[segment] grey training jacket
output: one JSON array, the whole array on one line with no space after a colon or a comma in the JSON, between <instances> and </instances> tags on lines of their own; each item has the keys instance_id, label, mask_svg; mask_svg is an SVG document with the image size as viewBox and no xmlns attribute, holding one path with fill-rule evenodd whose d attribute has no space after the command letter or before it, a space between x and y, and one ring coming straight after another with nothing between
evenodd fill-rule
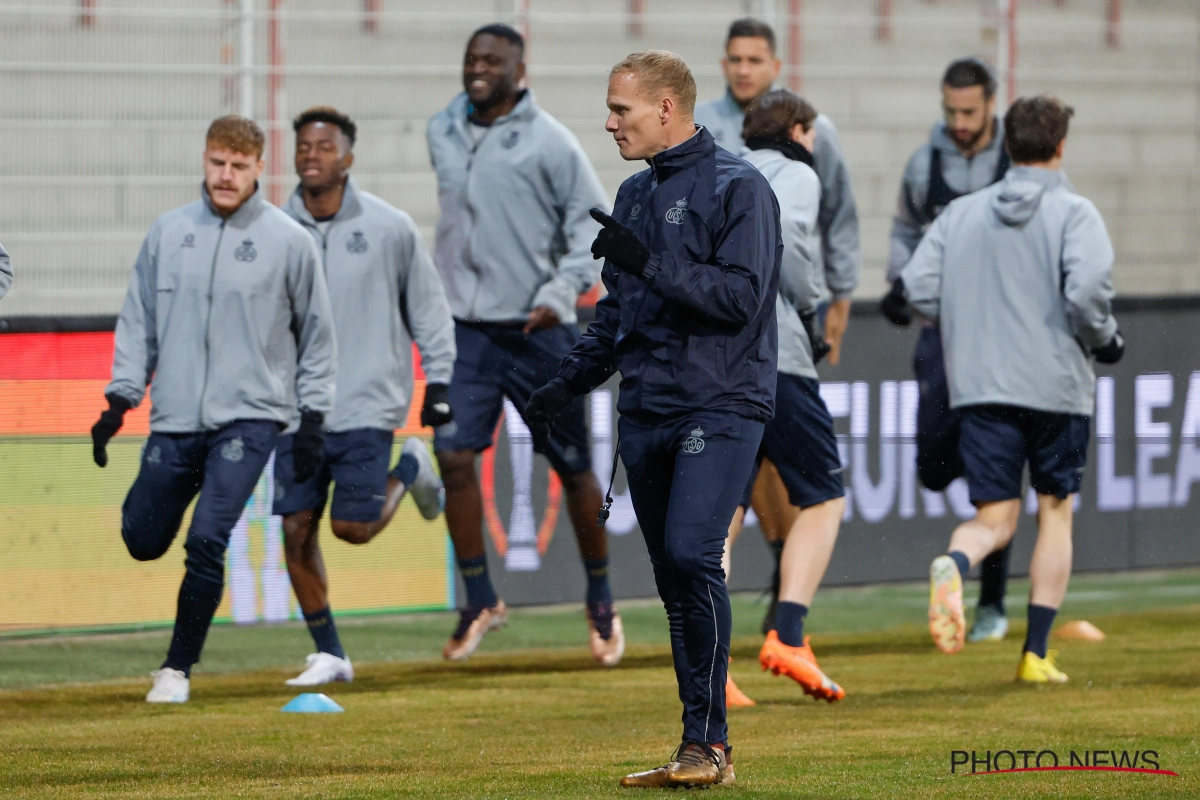
<instances>
[{"instance_id":1,"label":"grey training jacket","mask_svg":"<svg viewBox=\"0 0 1200 800\"><path fill-rule=\"evenodd\" d=\"M952 407L996 403L1047 411L1092 415L1095 382L1089 352L1110 342L1118 327L1111 313L1113 249L1101 216L1091 202L1065 188L1060 172L1014 165L1000 183L952 202L935 221L901 274L911 303L926 317L940 321Z\"/></svg>"},{"instance_id":2,"label":"grey training jacket","mask_svg":"<svg viewBox=\"0 0 1200 800\"><path fill-rule=\"evenodd\" d=\"M513 322L524 320L535 306L549 306L563 322L576 322L576 298L598 282L601 263L592 258L590 248L600 226L587 214L592 207L611 209L602 185L576 138L567 128L537 106L532 90L527 90L513 110L492 124L477 146L467 132L468 100L464 92L428 121L426 132L432 163L437 176L441 216L437 226L434 258L443 280L454 318L471 321Z\"/></svg>"},{"instance_id":3,"label":"grey training jacket","mask_svg":"<svg viewBox=\"0 0 1200 800\"><path fill-rule=\"evenodd\" d=\"M183 433L219 429L238 419L267 419L287 425L297 406L329 414L334 406L336 355L333 321L325 280L313 240L296 222L264 199L262 186L227 220L215 213L202 187L202 199L159 216L152 224L136 261L116 330L112 380L104 393L119 395L137 407L150 383L154 403L149 425L154 432Z\"/></svg>"},{"instance_id":4,"label":"grey training jacket","mask_svg":"<svg viewBox=\"0 0 1200 800\"><path fill-rule=\"evenodd\" d=\"M413 393L412 342L417 341L427 382L450 383L456 352L454 325L441 281L411 217L372 194L360 190L353 178L347 179L341 207L323 235L296 188L284 210L311 234L322 256L339 350L337 394L333 412L325 418L325 428L333 432L365 427L393 430L404 425ZM292 425L298 425L298 411Z\"/></svg>"},{"instance_id":5,"label":"grey training jacket","mask_svg":"<svg viewBox=\"0 0 1200 800\"><path fill-rule=\"evenodd\" d=\"M847 299L858 285L861 267L861 256L858 212L849 172L836 127L826 115L819 114L815 123L817 134L813 153L821 188L820 211L818 221L821 238L821 249L817 252L818 272L823 271L825 283L834 300ZM745 148L742 139L744 112L727 90L724 96L696 106L694 122L709 129L720 146L738 155L744 155Z\"/></svg>"},{"instance_id":6,"label":"grey training jacket","mask_svg":"<svg viewBox=\"0 0 1200 800\"><path fill-rule=\"evenodd\" d=\"M746 152L743 157L766 177L779 202L782 236L784 248L776 313L779 333L778 372L816 379L818 375L812 357L812 346L801 320L801 314L815 313L822 294L814 256L819 246L817 230L820 198L819 176L807 164L790 159L779 151L764 149Z\"/></svg>"},{"instance_id":7,"label":"grey training jacket","mask_svg":"<svg viewBox=\"0 0 1200 800\"><path fill-rule=\"evenodd\" d=\"M916 249L933 218L925 213L924 206L928 195L932 151L939 150L943 177L948 187L963 195L980 190L992 184L1003 152L1003 124L995 118L994 135L987 147L970 158L964 156L946 132L944 121L939 121L931 129L928 141L917 149L908 160L900 187L889 243L887 281L893 283Z\"/></svg>"},{"instance_id":8,"label":"grey training jacket","mask_svg":"<svg viewBox=\"0 0 1200 800\"><path fill-rule=\"evenodd\" d=\"M11 286L13 279L13 274L10 257L6 250L0 244L0 299L6 294Z\"/></svg>"}]
</instances>

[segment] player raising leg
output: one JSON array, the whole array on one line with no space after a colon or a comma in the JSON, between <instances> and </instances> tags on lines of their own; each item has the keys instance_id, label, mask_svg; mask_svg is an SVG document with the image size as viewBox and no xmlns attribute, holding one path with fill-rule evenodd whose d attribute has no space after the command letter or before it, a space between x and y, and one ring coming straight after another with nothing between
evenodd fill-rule
<instances>
[{"instance_id":1,"label":"player raising leg","mask_svg":"<svg viewBox=\"0 0 1200 800\"><path fill-rule=\"evenodd\" d=\"M293 123L296 135L295 167L301 181L284 210L310 234L321 251L336 323L339 374L334 410L325 420L325 455L313 476L298 480L289 457L297 436L290 433L280 437L275 464L275 513L283 516L286 561L293 588L317 648L301 675L286 682L300 687L353 679L353 668L339 640L328 598L327 578L318 541L318 525L334 482L330 513L333 535L352 544L366 544L388 525L405 493L410 492L424 519L436 519L444 503L444 490L423 439L409 438L395 467L388 472L394 430L404 425L413 393L412 342L419 348L427 382L421 424L444 425L453 419L447 393L455 356L453 324L441 281L410 216L361 189L349 174L358 127L349 117L330 107L314 107L299 115Z\"/></svg>"}]
</instances>

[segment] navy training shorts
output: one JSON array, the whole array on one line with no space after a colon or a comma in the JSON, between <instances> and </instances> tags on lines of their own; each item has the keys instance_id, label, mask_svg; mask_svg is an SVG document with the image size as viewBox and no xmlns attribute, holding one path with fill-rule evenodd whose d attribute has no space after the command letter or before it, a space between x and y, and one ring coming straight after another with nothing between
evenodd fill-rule
<instances>
[{"instance_id":1,"label":"navy training shorts","mask_svg":"<svg viewBox=\"0 0 1200 800\"><path fill-rule=\"evenodd\" d=\"M1039 494L1050 495L1063 499L1078 492L1085 467L1089 437L1090 418L1081 415L1041 411L1014 406L993 404L962 407L962 428L960 447L969 487L970 501L976 504L1022 498L1023 467L1029 463L1032 488Z\"/></svg>"},{"instance_id":2,"label":"navy training shorts","mask_svg":"<svg viewBox=\"0 0 1200 800\"><path fill-rule=\"evenodd\" d=\"M457 356L449 392L455 420L435 431L435 451L469 450L480 452L492 446L494 434L506 396L522 416L530 395L557 376L562 361L580 339L577 325L566 324L525 334L520 323L470 323L455 320ZM577 397L574 402L557 415L545 455L560 477L567 478L592 469L584 397Z\"/></svg>"},{"instance_id":3,"label":"navy training shorts","mask_svg":"<svg viewBox=\"0 0 1200 800\"><path fill-rule=\"evenodd\" d=\"M742 506L749 507L759 467L764 457L770 460L778 470L792 504L802 509L844 496L843 472L832 418L819 392L818 379L780 373L778 377L775 416L766 426L755 467L742 498Z\"/></svg>"},{"instance_id":4,"label":"navy training shorts","mask_svg":"<svg viewBox=\"0 0 1200 800\"><path fill-rule=\"evenodd\" d=\"M334 519L356 522L373 522L380 518L385 501L389 466L394 434L390 429L359 428L325 434L325 458L314 476L303 483L297 483L294 476L293 448L294 434L283 435L278 440L274 465L275 486L273 508L275 514L287 516L301 511L322 509L327 501L330 482L335 484L330 516Z\"/></svg>"}]
</instances>

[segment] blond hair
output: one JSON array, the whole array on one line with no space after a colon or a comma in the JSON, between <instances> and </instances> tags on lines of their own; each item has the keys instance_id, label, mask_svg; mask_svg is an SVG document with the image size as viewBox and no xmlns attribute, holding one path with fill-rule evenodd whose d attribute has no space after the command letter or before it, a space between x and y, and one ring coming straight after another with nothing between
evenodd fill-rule
<instances>
[{"instance_id":1,"label":"blond hair","mask_svg":"<svg viewBox=\"0 0 1200 800\"><path fill-rule=\"evenodd\" d=\"M694 78L688 66L680 56L672 52L663 50L647 50L631 54L612 68L609 78L624 73L632 73L640 79L642 92L651 95L668 95L674 98L681 112L689 116L694 112L697 90Z\"/></svg>"},{"instance_id":2,"label":"blond hair","mask_svg":"<svg viewBox=\"0 0 1200 800\"><path fill-rule=\"evenodd\" d=\"M206 140L207 145L261 158L265 148L265 136L262 130L253 120L237 115L227 115L214 120L207 131Z\"/></svg>"}]
</instances>

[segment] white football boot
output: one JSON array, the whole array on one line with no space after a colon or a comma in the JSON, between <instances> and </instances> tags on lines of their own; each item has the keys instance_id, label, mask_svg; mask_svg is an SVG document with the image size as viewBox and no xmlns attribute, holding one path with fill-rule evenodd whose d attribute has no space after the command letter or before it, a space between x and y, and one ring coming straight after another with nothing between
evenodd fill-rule
<instances>
[{"instance_id":1,"label":"white football boot","mask_svg":"<svg viewBox=\"0 0 1200 800\"><path fill-rule=\"evenodd\" d=\"M352 682L354 677L353 668L348 658L340 658L329 653L319 652L307 655L307 666L302 674L285 682L288 686L315 686L335 682Z\"/></svg>"},{"instance_id":2,"label":"white football boot","mask_svg":"<svg viewBox=\"0 0 1200 800\"><path fill-rule=\"evenodd\" d=\"M442 481L436 471L426 443L420 437L410 437L404 444L402 452L416 458L419 464L419 471L411 486L407 487L423 518L427 520L434 520L443 512L445 505L445 489Z\"/></svg>"},{"instance_id":3,"label":"white football boot","mask_svg":"<svg viewBox=\"0 0 1200 800\"><path fill-rule=\"evenodd\" d=\"M154 679L154 685L147 694L145 700L149 703L173 703L180 704L185 703L189 700L190 692L190 680L182 671L171 668L163 668L150 673Z\"/></svg>"}]
</instances>

